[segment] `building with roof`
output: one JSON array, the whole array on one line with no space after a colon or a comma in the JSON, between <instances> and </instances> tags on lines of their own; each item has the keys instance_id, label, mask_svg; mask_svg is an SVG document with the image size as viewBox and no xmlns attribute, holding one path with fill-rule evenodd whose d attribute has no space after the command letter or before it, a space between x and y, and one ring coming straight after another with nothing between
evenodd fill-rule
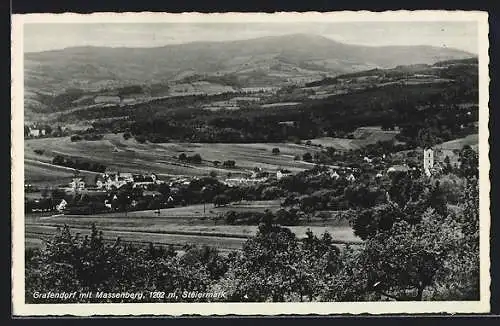
<instances>
[{"instance_id":1,"label":"building with roof","mask_svg":"<svg viewBox=\"0 0 500 326\"><path fill-rule=\"evenodd\" d=\"M398 172L402 172L406 173L410 170L409 169L407 166L403 165L394 165L390 167L389 167L387 171L387 174L397 173Z\"/></svg>"},{"instance_id":2,"label":"building with roof","mask_svg":"<svg viewBox=\"0 0 500 326\"><path fill-rule=\"evenodd\" d=\"M288 170L284 169L280 169L276 172L276 176L277 180L281 180L282 178L287 177L292 175L292 172Z\"/></svg>"}]
</instances>

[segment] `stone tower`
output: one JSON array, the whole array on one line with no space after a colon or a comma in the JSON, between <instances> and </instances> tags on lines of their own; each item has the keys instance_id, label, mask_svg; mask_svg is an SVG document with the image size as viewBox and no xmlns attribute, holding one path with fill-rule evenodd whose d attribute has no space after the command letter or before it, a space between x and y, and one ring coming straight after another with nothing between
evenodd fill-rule
<instances>
[{"instance_id":1,"label":"stone tower","mask_svg":"<svg viewBox=\"0 0 500 326\"><path fill-rule=\"evenodd\" d=\"M432 148L427 148L429 149L424 149L424 153L423 162L424 172L428 175L430 175L430 173L434 165L434 152Z\"/></svg>"}]
</instances>

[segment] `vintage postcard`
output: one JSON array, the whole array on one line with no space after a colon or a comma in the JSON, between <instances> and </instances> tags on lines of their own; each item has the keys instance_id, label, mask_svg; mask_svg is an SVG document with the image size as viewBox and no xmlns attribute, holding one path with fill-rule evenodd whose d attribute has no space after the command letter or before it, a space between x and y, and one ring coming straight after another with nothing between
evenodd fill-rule
<instances>
[{"instance_id":1,"label":"vintage postcard","mask_svg":"<svg viewBox=\"0 0 500 326\"><path fill-rule=\"evenodd\" d=\"M319 13L123 13L14 15L12 22L12 200L13 314L17 316L100 315L224 315L440 313L478 313L490 310L489 203L488 13L449 11L405 11L374 13L368 11Z\"/></svg>"}]
</instances>

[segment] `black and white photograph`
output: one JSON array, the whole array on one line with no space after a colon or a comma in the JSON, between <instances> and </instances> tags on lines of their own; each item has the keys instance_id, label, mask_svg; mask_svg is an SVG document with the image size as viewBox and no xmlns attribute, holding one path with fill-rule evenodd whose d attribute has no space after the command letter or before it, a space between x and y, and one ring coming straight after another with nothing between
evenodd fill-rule
<instances>
[{"instance_id":1,"label":"black and white photograph","mask_svg":"<svg viewBox=\"0 0 500 326\"><path fill-rule=\"evenodd\" d=\"M220 314L489 312L489 223L488 36L487 13L476 12L416 11L412 12L166 14L162 13L45 14L13 16L12 188L13 280L13 313L21 315L164 314Z\"/></svg>"}]
</instances>

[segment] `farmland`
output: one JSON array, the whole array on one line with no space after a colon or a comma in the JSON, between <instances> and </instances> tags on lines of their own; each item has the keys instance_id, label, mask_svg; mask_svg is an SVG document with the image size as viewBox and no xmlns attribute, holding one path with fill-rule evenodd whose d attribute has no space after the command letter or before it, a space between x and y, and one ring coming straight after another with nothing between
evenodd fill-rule
<instances>
[{"instance_id":1,"label":"farmland","mask_svg":"<svg viewBox=\"0 0 500 326\"><path fill-rule=\"evenodd\" d=\"M95 225L106 233L106 238L112 240L119 236L124 240L139 243L153 242L159 244L171 244L179 247L190 243L205 244L215 246L223 250L239 249L245 240L257 232L257 226L251 225L226 225L213 219L216 215L231 211L263 211L267 209L274 211L280 208L280 201L261 201L234 203L224 207L215 207L211 204L206 204L206 213L204 214L203 205L194 205L161 210L159 214L154 211L138 211L126 213L117 213L101 214L90 216L66 216L62 215L44 216L26 215L26 244L32 246L42 245L35 241L40 234L51 234L55 232L57 226L67 225L81 234L87 234L91 223ZM304 237L307 230L311 230L316 234L321 234L326 231L331 234L336 243L358 243L362 241L354 235L351 227L345 221L340 223L335 218L325 223L314 219L306 225L288 227L300 238Z\"/></svg>"},{"instance_id":2,"label":"farmland","mask_svg":"<svg viewBox=\"0 0 500 326\"><path fill-rule=\"evenodd\" d=\"M459 150L463 148L464 146L468 145L472 147L473 149L477 149L479 142L479 138L478 134L472 134L472 135L442 143L438 146L444 149L454 149Z\"/></svg>"},{"instance_id":3,"label":"farmland","mask_svg":"<svg viewBox=\"0 0 500 326\"><path fill-rule=\"evenodd\" d=\"M311 144L320 145L324 147L332 147L338 150L354 150L362 148L370 144L374 144L380 141L389 141L394 140L399 131L391 130L383 130L377 126L371 126L367 127L361 127L356 129L352 134L352 139L345 138L325 137L311 139Z\"/></svg>"},{"instance_id":4,"label":"farmland","mask_svg":"<svg viewBox=\"0 0 500 326\"><path fill-rule=\"evenodd\" d=\"M68 138L42 138L25 140L25 181L39 186L67 184L71 179L75 170L51 164L52 158L56 155L61 155L96 161L113 170L136 172L150 171L166 177L174 175L195 176L203 176L213 171L223 178L229 172L234 175L247 175L255 166L272 172L281 167L297 172L310 168L314 165L294 158L308 152L314 153L319 148L291 143L224 144L170 143L155 144L151 143L140 144L133 139L125 140L122 134L106 134L102 140L73 142ZM245 240L256 233L257 225L227 225L213 218L229 211L242 212L262 212L267 209L274 212L280 208L280 200L233 203L227 206L218 207L208 204L204 208L202 204L167 209L163 209L158 213L154 210L100 214L83 216L67 215L38 217L26 215L26 246L35 247L42 245L40 239L56 232L56 227L67 224L76 232L86 235L92 222L106 233L106 237L110 242L117 237L132 243L144 243L171 244L179 248L188 243L205 244L224 250L240 249ZM336 225L313 220L304 225L290 227L299 237L303 237L309 228L317 235L327 231L339 242L356 242L360 240L354 236L352 229L348 224ZM199 164L181 162L177 158L181 152L189 155L200 154L204 161ZM217 161L236 160L236 168L215 167L213 161ZM80 175L92 181L97 174L89 171L80 171ZM276 147L280 149L279 155L273 155L272 150Z\"/></svg>"},{"instance_id":5,"label":"farmland","mask_svg":"<svg viewBox=\"0 0 500 326\"><path fill-rule=\"evenodd\" d=\"M53 186L70 182L74 173L74 169L54 165L47 162L44 162L31 159L25 159L24 167L25 171L25 181L31 184L41 186ZM84 171L79 174L91 180L98 174L96 173L88 171Z\"/></svg>"},{"instance_id":6,"label":"farmland","mask_svg":"<svg viewBox=\"0 0 500 326\"><path fill-rule=\"evenodd\" d=\"M132 139L125 140L121 134L106 134L102 140L71 142L70 137L60 138L50 138L30 139L25 141L25 170L26 180L40 182L47 178L47 182L60 177L66 180L71 174L72 170L40 163L40 162L49 163L55 155L62 155L97 161L111 169L122 171L138 172L151 171L163 176L176 175L202 176L214 171L220 175L230 173L237 175L247 174L249 170L257 167L274 172L278 168L285 168L296 172L312 167L312 163L294 160L294 156L316 151L306 146L289 143L249 144L209 144L185 143L141 144ZM204 161L200 164L188 164L180 161L176 158L181 153L192 154L199 153ZM233 160L237 163L235 169L228 169L221 167L215 167L213 163L215 161ZM280 155L272 155L271 151L275 146L280 149ZM43 150L43 155L35 154L33 150Z\"/></svg>"}]
</instances>

